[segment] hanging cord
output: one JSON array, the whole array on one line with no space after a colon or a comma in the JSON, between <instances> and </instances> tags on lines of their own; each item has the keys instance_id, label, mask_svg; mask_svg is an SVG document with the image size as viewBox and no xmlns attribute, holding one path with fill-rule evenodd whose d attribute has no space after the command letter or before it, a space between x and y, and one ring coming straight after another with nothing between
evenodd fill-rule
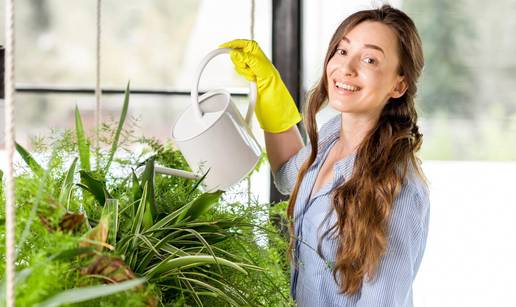
<instances>
[{"instance_id":1,"label":"hanging cord","mask_svg":"<svg viewBox=\"0 0 516 307\"><path fill-rule=\"evenodd\" d=\"M255 0L251 0L250 17L250 39L254 41L255 31ZM251 180L251 176L248 176L247 183L247 195L248 205L252 204L251 203L251 196L252 198L251 191L251 185L252 187Z\"/></svg>"},{"instance_id":2,"label":"hanging cord","mask_svg":"<svg viewBox=\"0 0 516 307\"><path fill-rule=\"evenodd\" d=\"M14 98L15 90L14 85L15 81L14 56L15 43L14 6L14 0L6 0L6 28L5 71L6 75L5 82L5 137L7 158L6 181L6 256L6 278L7 282L6 297L6 303L7 307L13 307L15 303L15 196L14 165L13 160L15 148L15 96Z\"/></svg>"},{"instance_id":3,"label":"hanging cord","mask_svg":"<svg viewBox=\"0 0 516 307\"><path fill-rule=\"evenodd\" d=\"M96 35L96 85L95 89L96 103L95 117L96 125L96 150L97 168L99 164L100 137L101 111L101 91L100 84L101 52L101 0L97 0L97 12L96 24L97 28Z\"/></svg>"},{"instance_id":4,"label":"hanging cord","mask_svg":"<svg viewBox=\"0 0 516 307\"><path fill-rule=\"evenodd\" d=\"M255 26L255 0L251 0L251 4L250 19L250 39L253 40L254 40L255 32L254 28Z\"/></svg>"}]
</instances>

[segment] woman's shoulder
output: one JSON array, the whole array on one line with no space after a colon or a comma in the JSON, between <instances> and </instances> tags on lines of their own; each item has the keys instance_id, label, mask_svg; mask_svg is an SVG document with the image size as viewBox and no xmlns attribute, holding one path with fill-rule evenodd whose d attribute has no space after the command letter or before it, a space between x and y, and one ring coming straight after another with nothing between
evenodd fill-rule
<instances>
[{"instance_id":1,"label":"woman's shoulder","mask_svg":"<svg viewBox=\"0 0 516 307\"><path fill-rule=\"evenodd\" d=\"M334 138L340 134L341 124L341 116L342 115L338 114L334 116L329 120L323 124L319 130L318 134L319 136L319 142L321 142L328 138L334 137Z\"/></svg>"},{"instance_id":2,"label":"woman's shoulder","mask_svg":"<svg viewBox=\"0 0 516 307\"><path fill-rule=\"evenodd\" d=\"M400 191L395 200L395 210L397 209L410 215L418 216L421 221L425 221L430 209L430 204L429 191L426 179L421 177L418 173L412 170L409 170L406 175Z\"/></svg>"},{"instance_id":3,"label":"woman's shoulder","mask_svg":"<svg viewBox=\"0 0 516 307\"><path fill-rule=\"evenodd\" d=\"M422 205L429 205L429 192L427 180L421 170L420 174L409 162L409 166L406 173L402 187L409 193Z\"/></svg>"}]
</instances>

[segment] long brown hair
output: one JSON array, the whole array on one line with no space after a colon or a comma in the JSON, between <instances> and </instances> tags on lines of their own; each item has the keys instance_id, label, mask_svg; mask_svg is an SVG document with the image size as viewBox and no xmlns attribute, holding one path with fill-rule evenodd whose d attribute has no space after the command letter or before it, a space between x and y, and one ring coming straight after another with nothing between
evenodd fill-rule
<instances>
[{"instance_id":1,"label":"long brown hair","mask_svg":"<svg viewBox=\"0 0 516 307\"><path fill-rule=\"evenodd\" d=\"M326 76L326 68L341 39L358 24L365 21L380 22L390 27L397 36L399 61L398 74L405 77L407 91L400 98L391 98L384 107L376 124L365 137L356 152L353 173L347 181L332 192L332 203L338 222L323 234L323 238L331 234L337 235L340 241L333 271L334 278L339 284L341 292L350 295L359 292L366 274L370 280L375 276L380 259L386 251L389 219L395 197L399 194L409 168L413 169L420 178L424 179L419 160L416 156L422 142L422 135L419 131L414 99L417 91L417 82L424 65L424 61L421 41L414 23L405 13L388 5L384 5L378 9L359 11L346 18L338 27L331 40L325 57L323 73L318 83L310 92L307 105L304 111L304 122L311 144L311 154L301 167L289 201L287 212L290 222L291 243L289 253L291 255L294 237L293 223L292 219L297 196L302 179L317 157L318 149L318 141L316 121L316 113L327 104L328 92L328 84ZM319 243L318 252L321 253Z\"/></svg>"}]
</instances>

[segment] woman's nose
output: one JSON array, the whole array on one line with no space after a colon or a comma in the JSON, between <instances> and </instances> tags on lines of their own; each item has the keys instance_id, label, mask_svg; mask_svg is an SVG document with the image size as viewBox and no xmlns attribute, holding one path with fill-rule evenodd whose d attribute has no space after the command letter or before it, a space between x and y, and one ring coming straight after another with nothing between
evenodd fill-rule
<instances>
[{"instance_id":1,"label":"woman's nose","mask_svg":"<svg viewBox=\"0 0 516 307\"><path fill-rule=\"evenodd\" d=\"M356 69L354 61L355 60L349 59L345 60L341 63L340 68L344 74L344 75L348 76L352 76L356 74Z\"/></svg>"},{"instance_id":2,"label":"woman's nose","mask_svg":"<svg viewBox=\"0 0 516 307\"><path fill-rule=\"evenodd\" d=\"M356 66L355 59L351 57L349 57L342 59L339 64L339 69L343 74L347 76L351 76L356 74Z\"/></svg>"}]
</instances>

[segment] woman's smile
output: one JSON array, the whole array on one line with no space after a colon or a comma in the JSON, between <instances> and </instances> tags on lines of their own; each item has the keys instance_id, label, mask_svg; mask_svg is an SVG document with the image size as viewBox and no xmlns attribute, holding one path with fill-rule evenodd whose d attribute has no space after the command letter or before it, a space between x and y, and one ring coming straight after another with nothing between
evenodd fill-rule
<instances>
[{"instance_id":1,"label":"woman's smile","mask_svg":"<svg viewBox=\"0 0 516 307\"><path fill-rule=\"evenodd\" d=\"M361 90L361 88L357 86L347 82L342 82L334 80L333 83L333 89L336 93L337 94L341 95L346 96L352 95Z\"/></svg>"}]
</instances>

